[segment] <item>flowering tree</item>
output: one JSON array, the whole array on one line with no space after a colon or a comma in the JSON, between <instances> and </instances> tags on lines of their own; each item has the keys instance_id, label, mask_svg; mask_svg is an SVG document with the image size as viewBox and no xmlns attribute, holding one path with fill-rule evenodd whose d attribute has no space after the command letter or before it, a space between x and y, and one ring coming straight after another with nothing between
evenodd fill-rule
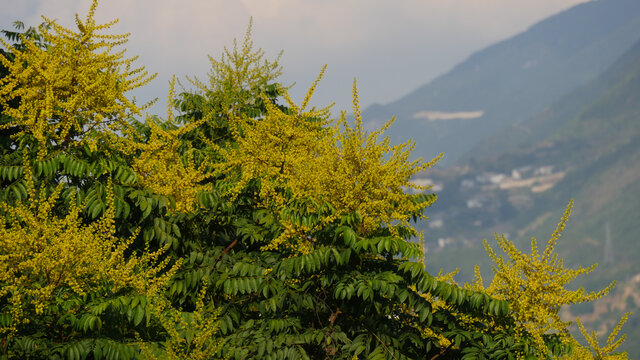
<instances>
[{"instance_id":1,"label":"flowering tree","mask_svg":"<svg viewBox=\"0 0 640 360\"><path fill-rule=\"evenodd\" d=\"M587 293L583 287L573 291L567 288L568 284L579 276L593 271L598 264L585 268L570 269L565 268L562 260L554 250L569 218L573 204L571 201L542 253L539 252L535 237L531 242L531 254L525 254L516 248L514 244L503 236L497 236L497 243L507 257L507 261L496 254L485 240L485 247L488 254L495 264L493 270L495 275L488 289L483 289L480 273L476 267L475 290L485 291L492 296L509 301L511 312L516 322L517 332L531 334L538 353L545 354L548 350L543 336L550 333L556 334L565 345L573 349L571 358L580 359L626 359L626 353L616 353L615 349L624 342L624 336L616 341L615 337L626 320L628 314L623 317L618 325L613 330L604 349L599 347L595 333L588 335L578 318L577 322L583 335L587 340L587 346L581 345L569 332L570 321L562 320L559 313L562 306L592 301L607 295L614 285L615 281L601 291Z\"/></svg>"},{"instance_id":2,"label":"flowering tree","mask_svg":"<svg viewBox=\"0 0 640 360\"><path fill-rule=\"evenodd\" d=\"M409 161L412 142L392 146L383 132L392 122L373 132L364 132L355 82L353 90L354 120L351 124L344 113L335 121L327 108L309 108L309 102L324 69L299 106L276 81L281 69L276 61L264 61L262 51L253 49L249 30L243 43L226 50L221 60L211 59L212 68L208 81L191 80L195 89L176 95L171 84L167 116L138 119L141 109L125 93L151 80L143 68L131 70L132 60L114 51L127 37L97 34L114 24L96 25L93 18L98 1L94 0L85 21L77 20L78 33L46 20L39 43L27 35L1 53L0 105L4 146L0 166L2 214L0 249L0 332L3 355L10 358L142 358L405 359L504 359L566 354L571 350L558 336L521 326L517 301L499 291L459 287L448 276L433 276L424 270L421 237L411 225L437 197L410 182L412 176L437 162ZM404 191L412 187L420 193L411 195Z\"/></svg>"}]
</instances>

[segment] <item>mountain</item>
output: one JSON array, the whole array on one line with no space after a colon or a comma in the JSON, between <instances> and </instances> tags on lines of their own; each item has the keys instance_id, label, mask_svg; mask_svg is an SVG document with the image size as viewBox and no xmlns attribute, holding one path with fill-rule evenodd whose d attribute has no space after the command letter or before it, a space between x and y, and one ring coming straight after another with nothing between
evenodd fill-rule
<instances>
[{"instance_id":1,"label":"mountain","mask_svg":"<svg viewBox=\"0 0 640 360\"><path fill-rule=\"evenodd\" d=\"M640 0L600 0L581 4L536 24L523 33L475 53L450 71L398 100L385 105L374 105L366 109L363 114L370 127L378 126L395 114L397 119L389 134L392 141L399 142L412 138L417 144L414 154L428 159L441 152L445 152L444 165L452 165L484 139L500 130L529 118L578 86L586 84L611 65L640 38Z\"/></svg>"},{"instance_id":2,"label":"mountain","mask_svg":"<svg viewBox=\"0 0 640 360\"><path fill-rule=\"evenodd\" d=\"M461 159L482 158L504 156L504 152L516 152L519 148L528 153L528 148L543 139L550 140L563 139L566 143L578 138L594 138L593 134L585 134L585 132L598 132L600 141L598 143L600 148L611 149L611 144L627 138L630 134L637 134L636 128L629 131L617 131L620 125L637 127L640 123L625 121L621 124L619 119L612 119L608 124L598 120L598 129L593 123L597 117L589 114L610 110L603 109L603 105L618 107L636 103L632 89L628 89L628 84L635 79L634 68L639 63L640 45L636 44L627 53L615 62L613 66L601 75L597 79L577 88L573 91L559 99L554 105L544 109L530 118L508 126L480 142ZM592 103L588 109L583 108L585 103ZM623 136L618 139L612 138L612 134ZM621 93L623 88L628 93ZM602 97L605 92L608 97Z\"/></svg>"},{"instance_id":3,"label":"mountain","mask_svg":"<svg viewBox=\"0 0 640 360\"><path fill-rule=\"evenodd\" d=\"M559 252L569 266L586 266L598 262L602 265L595 273L580 280L578 284L590 290L602 289L612 279L619 279L618 289L609 299L592 306L573 307L570 311L579 315L593 327L611 328L623 311L635 311L634 315L624 329L630 338L625 348L634 359L640 355L640 326L640 247L638 243L640 232L640 42L637 42L605 71L588 83L577 88L527 120L502 130L499 134L482 142L473 152L474 164L458 170L451 169L448 176L441 176L444 188L439 194L439 202L431 210L430 218L439 219L442 225L437 229L425 228L427 244L434 251L426 256L429 271L448 270L451 263L462 264L461 280L469 282L473 263L484 263L483 272L488 273L487 258L480 243L481 238L490 238L493 232L507 233L525 250L532 235L538 238L541 246L551 233L570 197L575 199L575 208L568 226L558 245ZM491 146L499 141L504 148L500 154L490 153ZM487 177L498 180L478 186L481 178Z\"/></svg>"}]
</instances>

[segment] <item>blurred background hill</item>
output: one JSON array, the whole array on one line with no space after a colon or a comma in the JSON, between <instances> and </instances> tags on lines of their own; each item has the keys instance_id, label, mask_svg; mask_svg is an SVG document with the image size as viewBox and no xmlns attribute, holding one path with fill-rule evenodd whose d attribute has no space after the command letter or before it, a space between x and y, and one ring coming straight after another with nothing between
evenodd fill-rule
<instances>
[{"instance_id":1,"label":"blurred background hill","mask_svg":"<svg viewBox=\"0 0 640 360\"><path fill-rule=\"evenodd\" d=\"M623 329L629 336L624 348L632 358L640 358L640 214L640 2L627 0L600 0L579 5L535 25L525 32L475 53L451 71L393 103L373 106L364 111L371 128L394 115L398 117L389 135L396 142L412 138L418 143L414 155L430 158L443 150L446 159L437 168L426 172L414 181L431 185L440 198L428 213L430 220L422 224L427 244L427 267L431 272L461 270L457 278L460 282L472 280L474 263L480 263L486 281L490 280L490 265L482 244L482 238L492 243L494 233L503 233L526 250L533 235L541 246L546 242L570 199L575 198L575 209L557 250L572 267L599 263L598 269L588 277L576 280L576 286L583 286L588 290L599 290L616 278L619 283L611 296L594 304L575 306L567 310L567 316L578 315L593 328L603 332L611 330L623 312L635 312Z\"/></svg>"},{"instance_id":2,"label":"blurred background hill","mask_svg":"<svg viewBox=\"0 0 640 360\"><path fill-rule=\"evenodd\" d=\"M432 157L440 152L446 153L442 164L453 165L464 154L486 137L507 126L529 118L578 86L586 84L608 68L640 38L640 2L633 0L602 0L581 4L540 22L521 34L478 51L447 73L420 87L406 96L386 105L374 105L365 110L365 117L373 128L395 115L398 119L389 133L393 140L400 141L412 138L418 142L416 153L425 157Z\"/></svg>"}]
</instances>

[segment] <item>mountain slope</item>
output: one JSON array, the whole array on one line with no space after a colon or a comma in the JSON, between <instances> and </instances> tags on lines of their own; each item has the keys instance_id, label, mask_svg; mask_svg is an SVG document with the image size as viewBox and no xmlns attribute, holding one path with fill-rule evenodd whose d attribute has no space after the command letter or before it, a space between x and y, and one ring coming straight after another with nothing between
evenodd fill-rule
<instances>
[{"instance_id":1,"label":"mountain slope","mask_svg":"<svg viewBox=\"0 0 640 360\"><path fill-rule=\"evenodd\" d=\"M640 339L640 288L635 280L640 279L640 247L638 243L640 232L640 42L638 42L606 71L595 79L563 97L557 102L530 119L501 133L496 139L503 139L511 133L520 145L511 145L510 150L498 156L476 156L475 174L490 170L494 173L511 174L513 169L546 165L564 173L564 177L548 190L535 193L532 187L521 188L482 190L485 196L492 193L494 199L511 199L517 197L527 197L531 200L509 219L469 229L465 235L475 244L482 238L490 238L493 231L506 232L525 249L531 235L543 241L552 231L569 199L575 198L575 208L568 227L559 243L559 251L570 266L587 266L598 261L601 265L597 272L579 283L590 290L600 289L611 279L620 279L619 289L610 299L614 310L601 312L598 316L587 316L591 325L611 328L615 323L615 318L625 311L632 311L636 313L625 327L630 339ZM481 246L468 246L463 248L445 248L429 257L428 268L432 271L449 266L451 259L469 259L461 269L466 281L472 273L472 263L487 261ZM447 204L447 199L440 196L441 203L434 206L432 217L438 217L439 206L445 208L444 215L459 212L460 206ZM640 358L640 342L630 341L625 346L632 358ZM454 218L447 218L444 223L451 222L455 227L443 230L453 235L465 226ZM484 207L476 210L487 218L499 218L490 208ZM527 141L531 146L520 146ZM488 141L483 146L492 144Z\"/></svg>"},{"instance_id":2,"label":"mountain slope","mask_svg":"<svg viewBox=\"0 0 640 360\"><path fill-rule=\"evenodd\" d=\"M599 144L610 149L610 141L619 142L619 139L612 138L613 134L622 134L624 139L631 134L637 133L638 122L617 119L618 124L614 122L604 122L596 120L598 112L606 112L611 110L604 107L616 107L633 105L637 104L636 92L629 88L637 75L637 65L640 61L640 43L636 43L632 48L619 59L605 72L596 79L578 88L561 98L553 105L525 120L511 125L482 141L461 158L464 159L480 159L500 156L507 152L513 152L523 148L526 153L528 148L544 139L552 141L562 139L569 143L571 139L588 138L599 139ZM635 127L627 131L618 131L618 125ZM585 132L601 132L597 137ZM591 104L588 108L584 108L585 104ZM566 125L573 119L570 126ZM603 137L606 132L607 138Z\"/></svg>"},{"instance_id":3,"label":"mountain slope","mask_svg":"<svg viewBox=\"0 0 640 360\"><path fill-rule=\"evenodd\" d=\"M373 128L394 115L398 118L389 135L395 141L404 141L412 137L417 143L415 155L429 158L440 152L445 152L444 164L451 165L462 155L486 137L507 126L528 118L574 88L591 80L607 68L640 38L640 2L636 0L600 0L579 5L534 25L526 32L477 52L449 72L396 101L386 105L375 105L365 110L364 117Z\"/></svg>"}]
</instances>

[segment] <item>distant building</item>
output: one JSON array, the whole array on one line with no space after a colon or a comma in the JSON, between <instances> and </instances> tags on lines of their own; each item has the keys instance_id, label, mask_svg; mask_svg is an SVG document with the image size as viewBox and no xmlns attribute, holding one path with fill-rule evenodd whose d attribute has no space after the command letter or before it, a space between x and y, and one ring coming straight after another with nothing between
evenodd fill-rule
<instances>
[{"instance_id":1,"label":"distant building","mask_svg":"<svg viewBox=\"0 0 640 360\"><path fill-rule=\"evenodd\" d=\"M443 227L444 226L444 222L443 219L439 218L435 219L429 219L429 221L427 223L429 228L434 229L439 229Z\"/></svg>"},{"instance_id":2,"label":"distant building","mask_svg":"<svg viewBox=\"0 0 640 360\"><path fill-rule=\"evenodd\" d=\"M475 179L477 183L484 184L489 183L490 181L491 174L487 173L482 173L478 175L477 175Z\"/></svg>"},{"instance_id":3,"label":"distant building","mask_svg":"<svg viewBox=\"0 0 640 360\"><path fill-rule=\"evenodd\" d=\"M461 182L461 189L465 190L466 189L471 189L475 187L475 181L471 179L463 179Z\"/></svg>"},{"instance_id":4,"label":"distant building","mask_svg":"<svg viewBox=\"0 0 640 360\"><path fill-rule=\"evenodd\" d=\"M520 180L522 178L522 174L516 169L513 169L511 175L512 178L516 180Z\"/></svg>"},{"instance_id":5,"label":"distant building","mask_svg":"<svg viewBox=\"0 0 640 360\"><path fill-rule=\"evenodd\" d=\"M504 174L492 174L489 179L492 184L500 184L506 177L506 175Z\"/></svg>"},{"instance_id":6,"label":"distant building","mask_svg":"<svg viewBox=\"0 0 640 360\"><path fill-rule=\"evenodd\" d=\"M550 165L546 166L542 166L537 168L534 172L534 176L547 176L552 174L554 169L554 167L553 165Z\"/></svg>"},{"instance_id":7,"label":"distant building","mask_svg":"<svg viewBox=\"0 0 640 360\"><path fill-rule=\"evenodd\" d=\"M481 200L478 198L474 198L467 200L466 204L467 208L471 209L476 208L482 208L483 205Z\"/></svg>"},{"instance_id":8,"label":"distant building","mask_svg":"<svg viewBox=\"0 0 640 360\"><path fill-rule=\"evenodd\" d=\"M529 165L525 166L523 166L512 169L511 174L511 178L515 180L518 180L526 178L531 176L532 174L533 167Z\"/></svg>"},{"instance_id":9,"label":"distant building","mask_svg":"<svg viewBox=\"0 0 640 360\"><path fill-rule=\"evenodd\" d=\"M446 237L448 238L438 238L438 247L441 248L442 248L453 243L454 241L454 239L450 237Z\"/></svg>"}]
</instances>

